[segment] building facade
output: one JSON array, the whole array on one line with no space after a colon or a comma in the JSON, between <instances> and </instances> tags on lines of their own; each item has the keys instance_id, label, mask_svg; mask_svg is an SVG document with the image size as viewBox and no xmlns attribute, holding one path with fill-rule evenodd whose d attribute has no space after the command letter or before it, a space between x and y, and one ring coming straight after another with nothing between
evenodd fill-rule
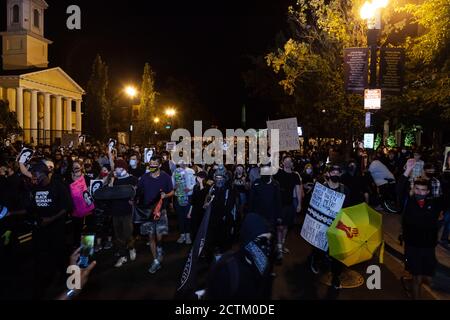
<instances>
[{"instance_id":1,"label":"building facade","mask_svg":"<svg viewBox=\"0 0 450 320\"><path fill-rule=\"evenodd\" d=\"M82 113L81 109L82 99L85 92L65 71L58 67L48 68L48 44L53 43L44 38L44 12L48 5L44 0L7 0L7 31L0 33L2 37L3 55L2 54L3 67L0 71L0 99L9 102L10 112L15 112L19 124L23 131L23 139L25 143L40 144L50 144L67 133L81 133L82 127Z\"/></svg>"}]
</instances>

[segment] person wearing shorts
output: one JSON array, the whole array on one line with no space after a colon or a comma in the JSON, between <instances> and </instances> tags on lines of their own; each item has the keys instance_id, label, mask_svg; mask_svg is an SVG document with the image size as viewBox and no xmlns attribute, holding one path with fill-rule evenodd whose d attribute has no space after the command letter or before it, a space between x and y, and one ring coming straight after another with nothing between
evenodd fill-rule
<instances>
[{"instance_id":1,"label":"person wearing shorts","mask_svg":"<svg viewBox=\"0 0 450 320\"><path fill-rule=\"evenodd\" d=\"M153 261L148 271L152 274L156 273L160 269L163 256L162 241L162 237L168 234L168 222L166 210L168 198L172 197L174 193L172 181L171 177L166 173L160 170L161 166L161 158L154 156L150 159L149 166L149 172L142 176L138 183L137 193L138 201L145 208L151 211L150 214L150 221L141 225L141 234L149 236L151 252L153 257ZM159 217L155 217L154 210L161 198L163 201L163 205L161 209L161 213Z\"/></svg>"}]
</instances>

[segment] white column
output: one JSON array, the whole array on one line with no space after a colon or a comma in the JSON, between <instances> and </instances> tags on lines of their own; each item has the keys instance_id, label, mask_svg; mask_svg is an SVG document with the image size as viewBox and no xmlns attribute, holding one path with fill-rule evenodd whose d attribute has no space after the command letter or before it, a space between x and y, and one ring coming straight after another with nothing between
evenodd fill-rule
<instances>
[{"instance_id":1,"label":"white column","mask_svg":"<svg viewBox=\"0 0 450 320\"><path fill-rule=\"evenodd\" d=\"M16 112L17 120L19 124L20 127L23 128L24 122L23 111L24 113L23 98L23 88L19 87L17 88L16 89Z\"/></svg>"},{"instance_id":2,"label":"white column","mask_svg":"<svg viewBox=\"0 0 450 320\"><path fill-rule=\"evenodd\" d=\"M44 93L44 132L43 130L45 144L50 144L51 140L51 108L50 106L51 102L50 93Z\"/></svg>"},{"instance_id":3,"label":"white column","mask_svg":"<svg viewBox=\"0 0 450 320\"><path fill-rule=\"evenodd\" d=\"M81 105L82 100L76 100L76 131L81 132L82 130L82 122Z\"/></svg>"},{"instance_id":4,"label":"white column","mask_svg":"<svg viewBox=\"0 0 450 320\"><path fill-rule=\"evenodd\" d=\"M66 127L68 131L72 131L72 99L70 98L66 98Z\"/></svg>"},{"instance_id":5,"label":"white column","mask_svg":"<svg viewBox=\"0 0 450 320\"><path fill-rule=\"evenodd\" d=\"M38 110L37 105L38 99L37 101L38 96L37 95L38 91L36 90L32 90L31 93L31 109L30 107L31 119L30 126L31 132L31 136L33 139L35 145L36 145L38 141L37 140L38 134L37 136L38 118Z\"/></svg>"},{"instance_id":6,"label":"white column","mask_svg":"<svg viewBox=\"0 0 450 320\"><path fill-rule=\"evenodd\" d=\"M56 125L55 130L57 130L56 135L56 137L61 138L62 136L62 131L61 133L62 127L62 97L60 96L55 96L56 102Z\"/></svg>"}]
</instances>

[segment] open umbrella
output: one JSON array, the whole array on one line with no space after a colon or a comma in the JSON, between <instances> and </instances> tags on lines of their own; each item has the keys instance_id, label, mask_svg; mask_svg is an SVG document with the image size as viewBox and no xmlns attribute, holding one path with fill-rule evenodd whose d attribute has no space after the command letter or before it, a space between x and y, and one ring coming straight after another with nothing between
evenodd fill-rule
<instances>
[{"instance_id":1,"label":"open umbrella","mask_svg":"<svg viewBox=\"0 0 450 320\"><path fill-rule=\"evenodd\" d=\"M364 203L355 206L342 209L338 214L327 232L329 247L329 255L340 261L348 267L371 259L374 253L383 242L382 229L382 215ZM383 246L380 253L380 261L382 264Z\"/></svg>"}]
</instances>

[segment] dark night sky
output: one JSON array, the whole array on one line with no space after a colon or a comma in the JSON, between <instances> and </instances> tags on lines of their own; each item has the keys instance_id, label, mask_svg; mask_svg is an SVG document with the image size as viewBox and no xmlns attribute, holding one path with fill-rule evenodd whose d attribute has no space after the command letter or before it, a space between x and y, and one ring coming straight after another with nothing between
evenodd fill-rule
<instances>
[{"instance_id":1,"label":"dark night sky","mask_svg":"<svg viewBox=\"0 0 450 320\"><path fill-rule=\"evenodd\" d=\"M196 87L196 93L203 106L214 110L215 121L221 126L232 127L239 127L241 107L247 100L241 73L249 68L247 54L254 55L267 52L274 42L275 35L285 27L287 8L293 1L287 0L259 1L120 1L85 1L47 0L50 8L46 11L45 36L55 42L49 48L49 59L52 66L60 66L85 88L91 69L91 65L96 53L100 53L109 65L111 89L118 90L123 85L130 82L140 83L144 63L149 61L156 73L157 87L163 87L167 78L173 77L181 81L188 81ZM78 4L82 9L82 29L78 31L71 31L66 28L66 7L71 4ZM0 0L2 21L1 29L5 30L5 9L6 0ZM255 119L265 119L265 115L259 114ZM250 112L257 110L257 106L250 106ZM253 121L253 125L263 125Z\"/></svg>"}]
</instances>

